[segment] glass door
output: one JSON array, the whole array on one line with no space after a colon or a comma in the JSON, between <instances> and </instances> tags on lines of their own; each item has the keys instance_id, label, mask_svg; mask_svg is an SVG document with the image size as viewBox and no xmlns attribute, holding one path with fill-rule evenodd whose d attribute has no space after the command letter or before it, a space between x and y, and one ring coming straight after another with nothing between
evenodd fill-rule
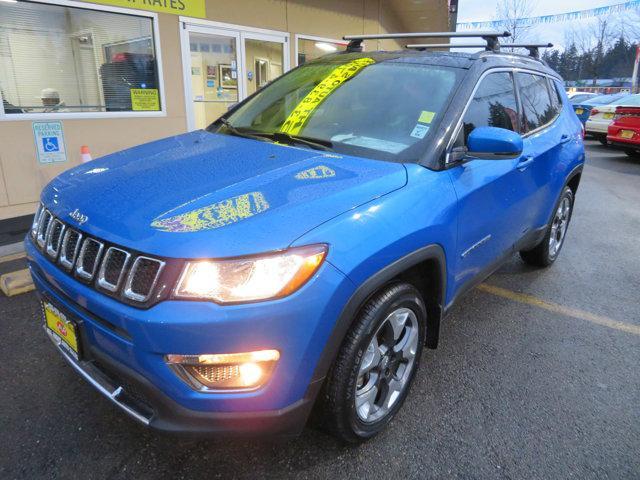
<instances>
[{"instance_id":1,"label":"glass door","mask_svg":"<svg viewBox=\"0 0 640 480\"><path fill-rule=\"evenodd\" d=\"M245 97L244 84L244 72L239 53L240 33L203 27L187 25L182 34L183 61L187 104L188 129L192 130L205 128L241 99Z\"/></svg>"},{"instance_id":2,"label":"glass door","mask_svg":"<svg viewBox=\"0 0 640 480\"><path fill-rule=\"evenodd\" d=\"M290 61L288 35L281 32L244 28L237 26L219 24L212 26L184 24L181 30L181 35L188 131L204 128L217 119L236 103L242 100L289 70Z\"/></svg>"},{"instance_id":3,"label":"glass door","mask_svg":"<svg viewBox=\"0 0 640 480\"><path fill-rule=\"evenodd\" d=\"M289 60L288 37L281 35L275 35L250 32L242 32L244 68L245 74L244 80L246 85L245 89L247 96L253 93L289 70Z\"/></svg>"}]
</instances>

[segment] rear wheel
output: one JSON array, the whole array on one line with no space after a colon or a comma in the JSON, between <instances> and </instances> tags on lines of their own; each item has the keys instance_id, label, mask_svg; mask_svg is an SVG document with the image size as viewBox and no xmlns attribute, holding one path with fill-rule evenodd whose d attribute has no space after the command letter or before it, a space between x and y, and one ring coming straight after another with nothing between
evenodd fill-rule
<instances>
[{"instance_id":1,"label":"rear wheel","mask_svg":"<svg viewBox=\"0 0 640 480\"><path fill-rule=\"evenodd\" d=\"M426 311L421 295L411 284L397 283L384 288L367 302L346 337L327 379L320 401L321 425L342 440L352 443L365 441L383 430L403 404L419 364L420 357L425 340L426 320Z\"/></svg>"},{"instance_id":2,"label":"rear wheel","mask_svg":"<svg viewBox=\"0 0 640 480\"><path fill-rule=\"evenodd\" d=\"M608 145L608 141L607 140L606 135L599 135L596 137L599 142L603 145Z\"/></svg>"},{"instance_id":3,"label":"rear wheel","mask_svg":"<svg viewBox=\"0 0 640 480\"><path fill-rule=\"evenodd\" d=\"M572 191L569 187L565 187L555 209L553 218L547 229L545 236L539 244L530 250L520 252L522 259L527 263L536 266L545 267L550 265L556 260L563 245L572 213L574 196Z\"/></svg>"}]
</instances>

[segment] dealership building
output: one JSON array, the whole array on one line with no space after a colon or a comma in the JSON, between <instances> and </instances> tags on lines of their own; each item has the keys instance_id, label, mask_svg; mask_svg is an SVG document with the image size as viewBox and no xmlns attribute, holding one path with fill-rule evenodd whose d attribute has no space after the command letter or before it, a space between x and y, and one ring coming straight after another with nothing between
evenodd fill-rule
<instances>
[{"instance_id":1,"label":"dealership building","mask_svg":"<svg viewBox=\"0 0 640 480\"><path fill-rule=\"evenodd\" d=\"M80 148L86 145L94 158L159 138L205 127L231 106L290 69L312 59L344 48L343 34L449 30L452 19L448 0L98 0L91 2L61 0L0 0L0 223L0 236L23 229L34 212L41 189L57 174L80 163ZM365 50L396 49L402 46L391 40L366 42Z\"/></svg>"}]
</instances>

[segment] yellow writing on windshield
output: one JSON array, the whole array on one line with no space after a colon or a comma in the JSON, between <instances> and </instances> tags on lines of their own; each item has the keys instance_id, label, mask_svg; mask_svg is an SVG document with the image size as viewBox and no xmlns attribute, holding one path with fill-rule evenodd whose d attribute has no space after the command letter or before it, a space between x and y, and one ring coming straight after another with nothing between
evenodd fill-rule
<instances>
[{"instance_id":1,"label":"yellow writing on windshield","mask_svg":"<svg viewBox=\"0 0 640 480\"><path fill-rule=\"evenodd\" d=\"M150 225L159 230L172 233L193 232L218 228L251 217L268 209L269 204L261 192L252 192L234 197L197 209L167 218L154 220Z\"/></svg>"},{"instance_id":2,"label":"yellow writing on windshield","mask_svg":"<svg viewBox=\"0 0 640 480\"><path fill-rule=\"evenodd\" d=\"M308 93L289 115L281 127L279 131L293 135L298 135L305 125L312 114L325 99L342 84L357 74L365 67L375 62L372 58L364 57L352 61L337 67L326 77Z\"/></svg>"}]
</instances>

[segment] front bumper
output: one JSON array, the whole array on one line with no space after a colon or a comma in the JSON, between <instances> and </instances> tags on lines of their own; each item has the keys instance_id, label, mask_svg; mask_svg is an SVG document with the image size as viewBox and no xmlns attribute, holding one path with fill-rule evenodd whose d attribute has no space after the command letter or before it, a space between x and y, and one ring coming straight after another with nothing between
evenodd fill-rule
<instances>
[{"instance_id":1,"label":"front bumper","mask_svg":"<svg viewBox=\"0 0 640 480\"><path fill-rule=\"evenodd\" d=\"M321 380L311 383L304 398L289 406L279 410L235 413L227 412L199 412L187 409L173 401L154 386L146 379L131 369L93 350L91 360L83 360L79 362L69 356L54 337L48 334L62 356L76 372L107 398L128 415L142 425L167 433L195 436L205 436L222 434L245 435L279 435L286 436L299 434L303 429L312 407L316 396L322 384Z\"/></svg>"},{"instance_id":2,"label":"front bumper","mask_svg":"<svg viewBox=\"0 0 640 480\"><path fill-rule=\"evenodd\" d=\"M302 429L324 378L324 372L317 372L315 368L342 308L353 291L353 284L327 261L307 285L289 297L277 301L222 307L208 302L164 301L147 310L136 309L99 293L58 270L27 239L26 248L34 283L41 296L64 309L79 324L83 358L78 363L58 347L61 353L77 372L114 403L139 422L150 427L169 432L193 434L296 434ZM206 393L193 390L171 370L164 360L164 354L173 353L188 355L248 351L272 347L280 351L281 357L268 383L256 391L232 393Z\"/></svg>"}]
</instances>

